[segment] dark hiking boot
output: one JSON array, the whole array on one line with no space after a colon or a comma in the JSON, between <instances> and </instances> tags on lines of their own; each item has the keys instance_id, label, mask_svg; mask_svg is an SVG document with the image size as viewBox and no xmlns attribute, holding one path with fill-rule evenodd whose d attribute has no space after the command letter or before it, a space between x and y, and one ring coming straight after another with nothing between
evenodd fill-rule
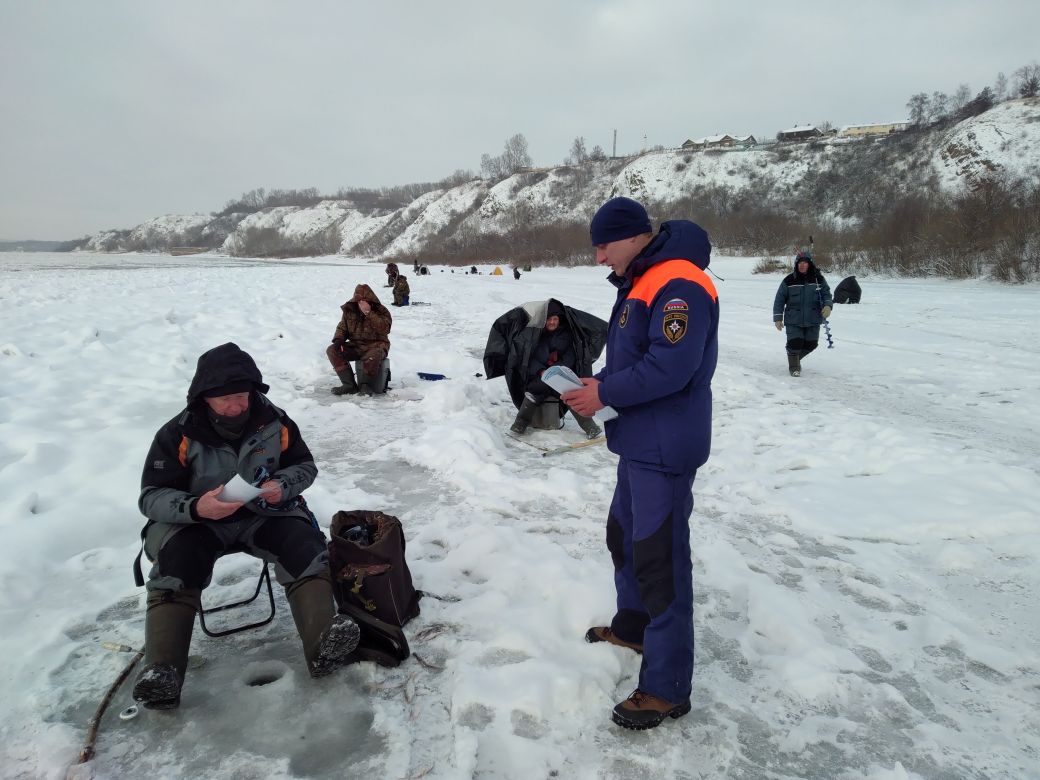
<instances>
[{"instance_id":1,"label":"dark hiking boot","mask_svg":"<svg viewBox=\"0 0 1040 780\"><path fill-rule=\"evenodd\" d=\"M172 664L164 663L154 663L146 666L139 675L135 683L132 694L134 700L149 709L173 709L179 707L181 689L183 682L183 678Z\"/></svg>"},{"instance_id":2,"label":"dark hiking boot","mask_svg":"<svg viewBox=\"0 0 1040 780\"><path fill-rule=\"evenodd\" d=\"M187 589L182 591L149 591L145 621L145 665L134 685L133 698L149 709L171 709L179 706L181 688L184 681L192 632L196 614L200 606L201 590Z\"/></svg>"},{"instance_id":3,"label":"dark hiking boot","mask_svg":"<svg viewBox=\"0 0 1040 780\"><path fill-rule=\"evenodd\" d=\"M331 390L332 394L337 395L355 394L358 393L358 387L352 369L348 366L345 370L336 373L341 382L340 386L333 387Z\"/></svg>"},{"instance_id":4,"label":"dark hiking boot","mask_svg":"<svg viewBox=\"0 0 1040 780\"><path fill-rule=\"evenodd\" d=\"M511 431L517 434L521 434L525 433L533 418L539 404L526 394L524 400L513 423L510 427Z\"/></svg>"},{"instance_id":5,"label":"dark hiking boot","mask_svg":"<svg viewBox=\"0 0 1040 780\"><path fill-rule=\"evenodd\" d=\"M571 413L585 434L587 439L595 439L602 435L602 430L591 417L585 417L578 414L571 408Z\"/></svg>"},{"instance_id":6,"label":"dark hiking boot","mask_svg":"<svg viewBox=\"0 0 1040 780\"><path fill-rule=\"evenodd\" d=\"M589 627L584 639L589 643L607 642L623 648L630 649L639 654L643 653L643 645L635 643L628 642L618 637L610 627L602 626Z\"/></svg>"},{"instance_id":7,"label":"dark hiking boot","mask_svg":"<svg viewBox=\"0 0 1040 780\"><path fill-rule=\"evenodd\" d=\"M360 639L360 629L356 622L347 615L336 614L328 628L321 636L314 659L310 665L310 675L315 678L320 678L328 675L347 662L350 656L357 647Z\"/></svg>"},{"instance_id":8,"label":"dark hiking boot","mask_svg":"<svg viewBox=\"0 0 1040 780\"><path fill-rule=\"evenodd\" d=\"M617 725L630 730L643 730L656 727L667 717L676 719L688 713L692 707L689 700L676 704L671 703L637 689L625 700L617 704L613 710L612 719Z\"/></svg>"},{"instance_id":9,"label":"dark hiking boot","mask_svg":"<svg viewBox=\"0 0 1040 780\"><path fill-rule=\"evenodd\" d=\"M788 358L789 372L791 376L796 377L800 376L800 358L798 353L787 353Z\"/></svg>"},{"instance_id":10,"label":"dark hiking boot","mask_svg":"<svg viewBox=\"0 0 1040 780\"><path fill-rule=\"evenodd\" d=\"M349 616L335 614L333 594L330 575L324 574L295 582L287 588L286 595L302 644L307 665L312 677L322 677L329 674L344 663L357 646L360 638L360 629Z\"/></svg>"}]
</instances>

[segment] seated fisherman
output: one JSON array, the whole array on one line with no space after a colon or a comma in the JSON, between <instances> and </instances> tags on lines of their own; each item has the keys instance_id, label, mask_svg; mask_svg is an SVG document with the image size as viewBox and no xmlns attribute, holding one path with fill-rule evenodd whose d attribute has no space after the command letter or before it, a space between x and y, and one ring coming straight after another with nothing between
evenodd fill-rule
<instances>
[{"instance_id":1,"label":"seated fisherman","mask_svg":"<svg viewBox=\"0 0 1040 780\"><path fill-rule=\"evenodd\" d=\"M387 277L387 282L386 286L392 288L399 274L399 269L396 263L387 263L385 270Z\"/></svg>"},{"instance_id":2,"label":"seated fisherman","mask_svg":"<svg viewBox=\"0 0 1040 780\"><path fill-rule=\"evenodd\" d=\"M498 319L492 327L484 357L485 373L488 379L505 376L512 400L519 410L510 430L522 434L527 430L539 405L549 398L559 398L559 394L541 380L543 372L552 365L565 365L580 376L590 373L592 364L602 351L606 339L607 323L585 312L564 306L554 299L530 303L512 310ZM602 431L595 421L569 410L588 438L596 438Z\"/></svg>"},{"instance_id":3,"label":"seated fisherman","mask_svg":"<svg viewBox=\"0 0 1040 780\"><path fill-rule=\"evenodd\" d=\"M365 373L370 377L376 376L383 359L387 357L390 346L388 336L392 323L392 316L368 285L358 284L355 289L353 297L341 306L342 315L331 344L325 352L342 384L331 389L332 394L340 395L358 393L358 386L350 363L355 360L362 360Z\"/></svg>"},{"instance_id":4,"label":"seated fisherman","mask_svg":"<svg viewBox=\"0 0 1040 780\"><path fill-rule=\"evenodd\" d=\"M409 305L410 290L406 275L400 274L397 278L393 288L393 301L392 305L400 307Z\"/></svg>"},{"instance_id":5,"label":"seated fisherman","mask_svg":"<svg viewBox=\"0 0 1040 780\"><path fill-rule=\"evenodd\" d=\"M275 564L276 579L283 585L301 640L310 675L322 677L344 663L358 644L360 630L350 617L336 614L325 539L300 495L314 480L318 470L296 424L264 395L269 389L250 355L231 342L201 354L187 396L187 406L156 433L143 469L139 507L148 520L143 530L144 551L152 565L146 585L145 664L133 687L133 699L152 709L178 708L195 618L201 607L201 592L210 583L216 559L227 550L241 550ZM223 487L235 474L263 489L259 497L246 503L221 498Z\"/></svg>"}]
</instances>

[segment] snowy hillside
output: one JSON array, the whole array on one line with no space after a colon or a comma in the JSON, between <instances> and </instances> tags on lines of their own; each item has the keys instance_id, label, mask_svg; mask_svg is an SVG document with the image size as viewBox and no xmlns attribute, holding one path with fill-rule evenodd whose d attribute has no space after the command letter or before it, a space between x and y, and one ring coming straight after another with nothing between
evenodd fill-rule
<instances>
[{"instance_id":1,"label":"snowy hillside","mask_svg":"<svg viewBox=\"0 0 1040 780\"><path fill-rule=\"evenodd\" d=\"M207 228L204 217L163 217L131 230L94 235L83 248L95 251L168 248L195 230L209 230L203 246L221 246L226 253L240 255L259 250L249 239L257 229L275 231L279 240L270 253L294 254L291 249L314 250L316 237L338 230L338 241L328 250L345 255L389 255L421 251L428 240L458 236L458 231L505 233L519 225L585 221L606 198L620 194L660 204L678 201L697 191L716 190L782 210L816 203L816 216L852 223L879 198L936 187L932 174L944 192L957 192L990 172L1040 182L1040 98L1009 101L947 129L860 139L834 138L805 143L699 151L665 150L628 158L522 172L492 184L478 180L424 193L410 203L394 208L360 208L348 201L327 200L310 207L273 206L245 217L220 218ZM152 244L140 244L148 236Z\"/></svg>"},{"instance_id":2,"label":"snowy hillside","mask_svg":"<svg viewBox=\"0 0 1040 780\"><path fill-rule=\"evenodd\" d=\"M1000 104L987 112L960 123L946 133L932 159L932 163L939 174L943 187L953 190L970 185L982 176L994 173L1003 174L1012 179L1024 179L1035 181L1040 178L1040 98L1026 98Z\"/></svg>"}]
</instances>

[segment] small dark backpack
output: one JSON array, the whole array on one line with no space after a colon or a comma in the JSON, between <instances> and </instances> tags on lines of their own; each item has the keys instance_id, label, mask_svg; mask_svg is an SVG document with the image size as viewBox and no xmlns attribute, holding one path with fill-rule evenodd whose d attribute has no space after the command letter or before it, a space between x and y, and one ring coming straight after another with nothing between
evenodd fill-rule
<instances>
[{"instance_id":1,"label":"small dark backpack","mask_svg":"<svg viewBox=\"0 0 1040 780\"><path fill-rule=\"evenodd\" d=\"M405 557L405 541L402 526L397 518L378 511L353 510L337 512L333 517L330 530L329 561L335 596L340 612L351 616L361 628L361 640L356 653L359 660L372 660L385 666L396 666L411 654L402 627L419 613L419 602L422 592L415 590Z\"/></svg>"}]
</instances>

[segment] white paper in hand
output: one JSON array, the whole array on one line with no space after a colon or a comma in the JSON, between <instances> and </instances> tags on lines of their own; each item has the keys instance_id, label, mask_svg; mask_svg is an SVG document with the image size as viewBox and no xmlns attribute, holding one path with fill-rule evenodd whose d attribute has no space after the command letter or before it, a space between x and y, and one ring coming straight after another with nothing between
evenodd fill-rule
<instances>
[{"instance_id":1,"label":"white paper in hand","mask_svg":"<svg viewBox=\"0 0 1040 780\"><path fill-rule=\"evenodd\" d=\"M583 385L580 378L570 368L560 365L555 365L546 369L541 376L542 381L558 392L562 394L571 390L580 389ZM615 418L618 414L612 407L606 406L592 416L601 422Z\"/></svg>"},{"instance_id":2,"label":"white paper in hand","mask_svg":"<svg viewBox=\"0 0 1040 780\"><path fill-rule=\"evenodd\" d=\"M260 487L255 487L244 480L240 475L236 474L229 482L225 484L222 491L218 496L219 500L226 502L247 502L259 496L262 491Z\"/></svg>"}]
</instances>

